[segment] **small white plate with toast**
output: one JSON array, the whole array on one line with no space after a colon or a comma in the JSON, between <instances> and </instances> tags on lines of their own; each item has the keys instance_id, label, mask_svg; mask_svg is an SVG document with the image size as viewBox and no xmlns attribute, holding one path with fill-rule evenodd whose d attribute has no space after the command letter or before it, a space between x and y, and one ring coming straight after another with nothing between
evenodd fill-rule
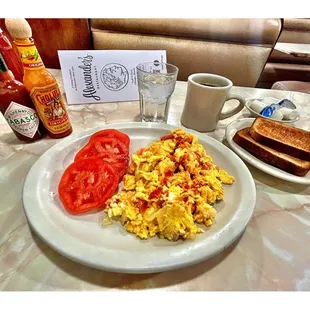
<instances>
[{"instance_id":1,"label":"small white plate with toast","mask_svg":"<svg viewBox=\"0 0 310 310\"><path fill-rule=\"evenodd\" d=\"M245 118L234 121L227 126L226 131L226 139L229 146L235 153L245 161L264 172L275 177L291 182L307 185L310 184L310 171L304 176L297 176L280 169L264 162L253 155L234 142L233 138L237 131L247 127L251 127L251 126L255 119L251 118Z\"/></svg>"}]
</instances>

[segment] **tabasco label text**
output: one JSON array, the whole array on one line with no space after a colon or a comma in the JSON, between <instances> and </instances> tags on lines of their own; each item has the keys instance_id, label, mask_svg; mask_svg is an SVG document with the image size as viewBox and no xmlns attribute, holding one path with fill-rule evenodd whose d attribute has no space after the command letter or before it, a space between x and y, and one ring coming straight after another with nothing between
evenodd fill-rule
<instances>
[{"instance_id":1,"label":"tabasco label text","mask_svg":"<svg viewBox=\"0 0 310 310\"><path fill-rule=\"evenodd\" d=\"M40 118L47 129L49 131L54 134L59 134L67 131L71 127L66 108L57 83L48 86L42 87L34 87L30 94L32 100L38 112Z\"/></svg>"},{"instance_id":2,"label":"tabasco label text","mask_svg":"<svg viewBox=\"0 0 310 310\"><path fill-rule=\"evenodd\" d=\"M36 111L30 108L17 103L12 101L6 110L4 116L12 129L21 134L29 138L33 138L37 131L39 124L39 120Z\"/></svg>"}]
</instances>

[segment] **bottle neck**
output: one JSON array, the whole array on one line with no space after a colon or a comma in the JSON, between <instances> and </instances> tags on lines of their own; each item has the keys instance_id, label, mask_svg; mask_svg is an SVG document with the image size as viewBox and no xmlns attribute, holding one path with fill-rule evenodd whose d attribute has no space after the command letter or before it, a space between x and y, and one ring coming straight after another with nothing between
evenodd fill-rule
<instances>
[{"instance_id":1,"label":"bottle neck","mask_svg":"<svg viewBox=\"0 0 310 310\"><path fill-rule=\"evenodd\" d=\"M14 76L10 70L8 70L8 68L1 53L0 54L0 81L13 80L14 80Z\"/></svg>"},{"instance_id":2,"label":"bottle neck","mask_svg":"<svg viewBox=\"0 0 310 310\"><path fill-rule=\"evenodd\" d=\"M35 70L45 68L45 67L40 56L32 38L25 38L23 39L15 39L14 42L20 54L22 63L25 70Z\"/></svg>"}]
</instances>

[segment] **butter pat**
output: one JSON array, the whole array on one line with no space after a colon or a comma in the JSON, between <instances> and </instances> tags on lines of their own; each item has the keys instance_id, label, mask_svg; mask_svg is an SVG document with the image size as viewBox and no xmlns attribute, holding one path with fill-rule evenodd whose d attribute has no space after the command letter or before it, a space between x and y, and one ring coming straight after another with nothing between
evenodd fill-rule
<instances>
[{"instance_id":1,"label":"butter pat","mask_svg":"<svg viewBox=\"0 0 310 310\"><path fill-rule=\"evenodd\" d=\"M283 115L280 110L275 110L271 116L268 118L276 120L281 120L283 119Z\"/></svg>"},{"instance_id":2,"label":"butter pat","mask_svg":"<svg viewBox=\"0 0 310 310\"><path fill-rule=\"evenodd\" d=\"M258 113L260 113L266 105L260 101L258 100L253 100L249 105L250 108L254 111Z\"/></svg>"},{"instance_id":3,"label":"butter pat","mask_svg":"<svg viewBox=\"0 0 310 310\"><path fill-rule=\"evenodd\" d=\"M296 119L299 115L299 112L296 110L291 109L284 107L279 109L283 116L283 119L288 120L292 120Z\"/></svg>"}]
</instances>

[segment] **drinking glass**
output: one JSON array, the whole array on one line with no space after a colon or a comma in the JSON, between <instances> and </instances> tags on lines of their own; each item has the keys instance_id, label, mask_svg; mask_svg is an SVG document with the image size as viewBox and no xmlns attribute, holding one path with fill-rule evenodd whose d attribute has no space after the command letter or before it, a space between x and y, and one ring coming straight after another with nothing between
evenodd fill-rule
<instances>
[{"instance_id":1,"label":"drinking glass","mask_svg":"<svg viewBox=\"0 0 310 310\"><path fill-rule=\"evenodd\" d=\"M140 102L140 113L142 122L151 122L166 123L167 121L170 105L171 97L174 91L178 72L179 71L177 67L171 64L155 61L153 62L142 63L137 66L138 87Z\"/></svg>"}]
</instances>

